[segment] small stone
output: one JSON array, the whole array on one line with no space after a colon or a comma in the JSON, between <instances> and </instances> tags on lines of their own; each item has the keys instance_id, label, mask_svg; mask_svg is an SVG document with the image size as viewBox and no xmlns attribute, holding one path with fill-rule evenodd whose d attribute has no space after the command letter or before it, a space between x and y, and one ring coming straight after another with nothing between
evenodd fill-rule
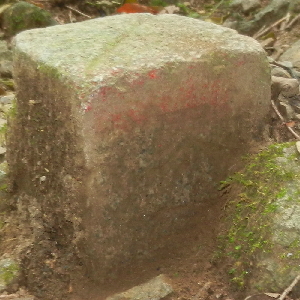
<instances>
[{"instance_id":1,"label":"small stone","mask_svg":"<svg viewBox=\"0 0 300 300\"><path fill-rule=\"evenodd\" d=\"M6 153L6 148L0 146L0 155L2 155Z\"/></svg>"},{"instance_id":2,"label":"small stone","mask_svg":"<svg viewBox=\"0 0 300 300\"><path fill-rule=\"evenodd\" d=\"M11 95L7 95L0 98L0 103L4 105L9 104L11 104L13 101L15 97L15 95L13 94L9 94Z\"/></svg>"},{"instance_id":3,"label":"small stone","mask_svg":"<svg viewBox=\"0 0 300 300\"><path fill-rule=\"evenodd\" d=\"M46 176L41 176L40 179L40 183L47 181L46 180Z\"/></svg>"},{"instance_id":4,"label":"small stone","mask_svg":"<svg viewBox=\"0 0 300 300\"><path fill-rule=\"evenodd\" d=\"M2 60L4 61L0 61L0 75L3 77L8 78L12 78L12 70L13 68L12 61L8 60Z\"/></svg>"},{"instance_id":5,"label":"small stone","mask_svg":"<svg viewBox=\"0 0 300 300\"><path fill-rule=\"evenodd\" d=\"M57 23L51 16L48 12L32 4L28 3L24 1L21 1L14 4L9 7L3 12L2 19L2 27L5 31L6 36L12 36L22 31L35 28L46 27L52 25L56 25Z\"/></svg>"},{"instance_id":6,"label":"small stone","mask_svg":"<svg viewBox=\"0 0 300 300\"><path fill-rule=\"evenodd\" d=\"M259 0L233 0L230 6L234 8L241 9L241 11L245 13L249 13L249 12L253 11L261 6L261 1Z\"/></svg>"},{"instance_id":7,"label":"small stone","mask_svg":"<svg viewBox=\"0 0 300 300\"><path fill-rule=\"evenodd\" d=\"M288 68L293 68L293 63L290 61L281 61L280 64Z\"/></svg>"},{"instance_id":8,"label":"small stone","mask_svg":"<svg viewBox=\"0 0 300 300\"><path fill-rule=\"evenodd\" d=\"M271 74L273 76L274 76L286 78L291 78L291 76L287 71L282 68L278 67L274 67L273 69L272 67Z\"/></svg>"},{"instance_id":9,"label":"small stone","mask_svg":"<svg viewBox=\"0 0 300 300\"><path fill-rule=\"evenodd\" d=\"M128 290L122 293L113 295L113 296L106 298L106 300L151 300L158 300L162 299L168 295L173 292L173 289L165 275L160 275L156 277L145 283Z\"/></svg>"}]
</instances>

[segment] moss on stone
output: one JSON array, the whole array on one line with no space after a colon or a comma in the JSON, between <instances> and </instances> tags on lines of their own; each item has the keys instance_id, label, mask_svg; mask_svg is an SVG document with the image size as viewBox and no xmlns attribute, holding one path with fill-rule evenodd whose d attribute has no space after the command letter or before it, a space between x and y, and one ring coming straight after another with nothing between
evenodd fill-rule
<instances>
[{"instance_id":1,"label":"moss on stone","mask_svg":"<svg viewBox=\"0 0 300 300\"><path fill-rule=\"evenodd\" d=\"M4 11L3 16L3 27L5 30L7 36L11 36L24 30L35 28L44 27L57 24L51 17L50 13L32 4L22 1L21 1L12 5Z\"/></svg>"},{"instance_id":2,"label":"moss on stone","mask_svg":"<svg viewBox=\"0 0 300 300\"><path fill-rule=\"evenodd\" d=\"M7 285L11 283L15 280L19 273L19 267L17 263L14 260L10 259L4 259L0 261L0 281L2 285Z\"/></svg>"},{"instance_id":3,"label":"moss on stone","mask_svg":"<svg viewBox=\"0 0 300 300\"><path fill-rule=\"evenodd\" d=\"M273 220L279 205L277 199L281 199L287 195L286 183L300 176L295 170L283 168L278 162L278 158L286 157L289 159L296 159L289 155L285 155L284 150L294 144L289 143L272 145L255 156L247 158L248 163L242 172L236 173L225 181L221 182L221 190L231 184L238 191L238 195L234 196L227 204L225 222L227 227L224 233L221 237L223 253L229 260L232 267L228 270L233 282L240 287L245 287L250 274L256 266L257 261L256 258L274 250L275 244L272 238ZM283 252L279 256L281 255L286 256Z\"/></svg>"}]
</instances>

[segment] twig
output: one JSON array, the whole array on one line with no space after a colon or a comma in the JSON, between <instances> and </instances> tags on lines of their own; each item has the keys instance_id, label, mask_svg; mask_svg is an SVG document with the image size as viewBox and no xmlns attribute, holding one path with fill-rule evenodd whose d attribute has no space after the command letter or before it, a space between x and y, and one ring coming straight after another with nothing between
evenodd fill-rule
<instances>
[{"instance_id":1,"label":"twig","mask_svg":"<svg viewBox=\"0 0 300 300\"><path fill-rule=\"evenodd\" d=\"M253 38L256 38L256 36L260 36L260 33L264 31L266 27L266 25L263 25L258 31L257 33L253 35Z\"/></svg>"},{"instance_id":2,"label":"twig","mask_svg":"<svg viewBox=\"0 0 300 300\"><path fill-rule=\"evenodd\" d=\"M294 287L296 285L300 279L300 275L298 275L290 285L291 286L287 287L281 295L279 299L280 300L284 300L284 299Z\"/></svg>"},{"instance_id":3,"label":"twig","mask_svg":"<svg viewBox=\"0 0 300 300\"><path fill-rule=\"evenodd\" d=\"M70 9L69 13L69 17L70 23L73 23L72 11Z\"/></svg>"},{"instance_id":4,"label":"twig","mask_svg":"<svg viewBox=\"0 0 300 300\"><path fill-rule=\"evenodd\" d=\"M293 24L295 23L299 20L300 16L300 14L299 14L293 18L285 27L285 29L288 29L293 26L291 25L295 25Z\"/></svg>"},{"instance_id":5,"label":"twig","mask_svg":"<svg viewBox=\"0 0 300 300\"><path fill-rule=\"evenodd\" d=\"M253 35L254 40L255 39L256 39L262 36L272 29L274 27L275 27L281 23L288 18L288 13L286 16L282 18L275 22L265 29L261 31L260 29L256 34Z\"/></svg>"},{"instance_id":6,"label":"twig","mask_svg":"<svg viewBox=\"0 0 300 300\"><path fill-rule=\"evenodd\" d=\"M293 134L293 136L299 140L300 140L300 137L291 127L287 126L286 122L283 117L280 113L275 104L273 100L271 100L271 102L272 108L273 108L277 115L280 119L286 126L289 131ZM299 277L298 281L300 279L300 275Z\"/></svg>"},{"instance_id":7,"label":"twig","mask_svg":"<svg viewBox=\"0 0 300 300\"><path fill-rule=\"evenodd\" d=\"M280 26L280 30L285 30L285 29L287 25L290 20L291 16L292 15L288 12L286 16L286 19L282 22Z\"/></svg>"},{"instance_id":8,"label":"twig","mask_svg":"<svg viewBox=\"0 0 300 300\"><path fill-rule=\"evenodd\" d=\"M71 10L78 13L79 14L86 17L90 19L92 19L92 17L74 8L67 5L64 6Z\"/></svg>"},{"instance_id":9,"label":"twig","mask_svg":"<svg viewBox=\"0 0 300 300\"><path fill-rule=\"evenodd\" d=\"M197 294L190 299L193 300L205 298L204 295L209 289L211 285L211 282L206 282L208 283L205 283L203 287L199 290Z\"/></svg>"}]
</instances>

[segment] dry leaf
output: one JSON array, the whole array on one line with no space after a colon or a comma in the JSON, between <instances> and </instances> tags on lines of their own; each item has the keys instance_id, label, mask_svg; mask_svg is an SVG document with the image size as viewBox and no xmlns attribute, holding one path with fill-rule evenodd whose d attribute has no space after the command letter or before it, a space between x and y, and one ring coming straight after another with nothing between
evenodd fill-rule
<instances>
[{"instance_id":1,"label":"dry leaf","mask_svg":"<svg viewBox=\"0 0 300 300\"><path fill-rule=\"evenodd\" d=\"M289 121L291 122L287 122L284 124L288 127L294 127L296 123L293 121Z\"/></svg>"},{"instance_id":2,"label":"dry leaf","mask_svg":"<svg viewBox=\"0 0 300 300\"><path fill-rule=\"evenodd\" d=\"M147 13L156 14L160 11L155 7L154 7L143 5L136 3L126 3L120 7L115 11L118 13Z\"/></svg>"}]
</instances>

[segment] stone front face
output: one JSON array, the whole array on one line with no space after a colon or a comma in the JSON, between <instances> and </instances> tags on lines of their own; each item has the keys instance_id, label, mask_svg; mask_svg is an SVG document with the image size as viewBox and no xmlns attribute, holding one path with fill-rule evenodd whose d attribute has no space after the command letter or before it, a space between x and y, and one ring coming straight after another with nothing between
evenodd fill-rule
<instances>
[{"instance_id":1,"label":"stone front face","mask_svg":"<svg viewBox=\"0 0 300 300\"><path fill-rule=\"evenodd\" d=\"M15 40L15 76L18 86L18 117L11 134L9 159L12 166L12 177L16 188L40 200L49 219L55 219L58 227L66 221L74 227L64 234L78 248L91 277L99 281L114 269L154 256L158 249L171 245L173 237L193 226L206 226L198 222L213 202L219 182L231 172L242 154L248 151L253 140L259 140L269 105L270 89L269 67L264 52L255 40L238 35L235 31L208 23L174 15L131 14L101 18L80 23L28 31L18 35Z\"/></svg>"}]
</instances>

